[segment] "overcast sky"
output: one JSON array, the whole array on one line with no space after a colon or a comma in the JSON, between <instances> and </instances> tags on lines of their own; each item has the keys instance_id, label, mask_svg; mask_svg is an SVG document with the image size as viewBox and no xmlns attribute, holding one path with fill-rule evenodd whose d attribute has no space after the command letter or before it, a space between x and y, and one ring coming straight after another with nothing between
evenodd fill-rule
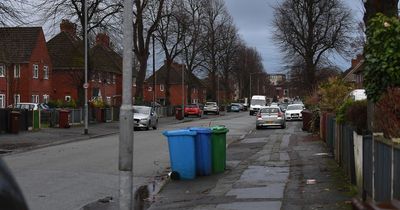
<instances>
[{"instance_id":1,"label":"overcast sky","mask_svg":"<svg viewBox=\"0 0 400 210\"><path fill-rule=\"evenodd\" d=\"M265 70L269 73L285 73L284 65L282 61L282 56L277 46L272 40L272 34L274 30L272 26L273 14L273 6L278 4L279 2L283 2L283 0L225 0L226 5L231 15L234 19L235 25L239 28L239 33L249 47L255 47L262 57ZM361 0L343 0L348 7L353 10L353 15L357 20L361 20L362 18L363 5L361 4ZM345 60L338 58L334 62L343 70L344 70L350 67L350 60Z\"/></svg>"}]
</instances>

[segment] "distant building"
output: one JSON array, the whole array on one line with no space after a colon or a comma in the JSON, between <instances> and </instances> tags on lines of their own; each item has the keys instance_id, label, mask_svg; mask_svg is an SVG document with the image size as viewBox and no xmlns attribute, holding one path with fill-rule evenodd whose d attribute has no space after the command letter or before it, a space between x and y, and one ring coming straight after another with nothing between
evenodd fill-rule
<instances>
[{"instance_id":1,"label":"distant building","mask_svg":"<svg viewBox=\"0 0 400 210\"><path fill-rule=\"evenodd\" d=\"M273 95L270 96L275 97L278 99L278 100L289 96L287 84L286 86L286 75L284 74L268 74L268 78L272 86L273 90L272 91L268 91Z\"/></svg>"},{"instance_id":2,"label":"distant building","mask_svg":"<svg viewBox=\"0 0 400 210\"><path fill-rule=\"evenodd\" d=\"M48 51L44 34L41 27L6 27L0 29L0 108L20 102L46 103L49 99L51 94L52 80L52 63Z\"/></svg>"},{"instance_id":3,"label":"distant building","mask_svg":"<svg viewBox=\"0 0 400 210\"><path fill-rule=\"evenodd\" d=\"M206 88L204 84L192 73L187 71L183 64L172 63L169 76L169 93L170 91L169 101L171 106L181 105L183 101L185 104L194 103L204 103L206 99ZM155 75L151 75L145 82L143 90L144 100L145 103L151 103L155 94L156 101L162 105L166 105L166 86L165 88L167 69L165 64L160 69L155 72ZM182 68L185 72L185 75L184 79L182 79ZM182 81L184 87L182 91ZM155 89L153 88L155 83ZM154 84L154 80L156 81Z\"/></svg>"}]
</instances>

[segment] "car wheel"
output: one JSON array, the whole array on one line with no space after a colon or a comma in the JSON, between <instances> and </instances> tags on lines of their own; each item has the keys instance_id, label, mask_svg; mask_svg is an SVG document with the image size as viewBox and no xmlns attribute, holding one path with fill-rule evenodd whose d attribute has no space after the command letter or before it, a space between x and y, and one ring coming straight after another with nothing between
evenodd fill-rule
<instances>
[{"instance_id":1,"label":"car wheel","mask_svg":"<svg viewBox=\"0 0 400 210\"><path fill-rule=\"evenodd\" d=\"M157 129L158 121L158 119L155 124L152 128L154 129L152 130L156 130Z\"/></svg>"},{"instance_id":2,"label":"car wheel","mask_svg":"<svg viewBox=\"0 0 400 210\"><path fill-rule=\"evenodd\" d=\"M256 126L257 131L258 130L262 128L260 126Z\"/></svg>"},{"instance_id":3,"label":"car wheel","mask_svg":"<svg viewBox=\"0 0 400 210\"><path fill-rule=\"evenodd\" d=\"M249 114L251 116L254 114L250 111Z\"/></svg>"}]
</instances>

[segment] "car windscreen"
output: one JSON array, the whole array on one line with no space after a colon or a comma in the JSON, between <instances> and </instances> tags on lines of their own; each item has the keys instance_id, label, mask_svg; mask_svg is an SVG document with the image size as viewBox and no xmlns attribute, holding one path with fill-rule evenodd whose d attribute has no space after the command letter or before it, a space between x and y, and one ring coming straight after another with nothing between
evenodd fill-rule
<instances>
[{"instance_id":1,"label":"car windscreen","mask_svg":"<svg viewBox=\"0 0 400 210\"><path fill-rule=\"evenodd\" d=\"M288 105L287 110L303 110L303 106L299 105L295 105L297 106L289 106Z\"/></svg>"},{"instance_id":2,"label":"car windscreen","mask_svg":"<svg viewBox=\"0 0 400 210\"><path fill-rule=\"evenodd\" d=\"M251 105L259 105L264 106L266 103L266 101L261 99L252 99L251 101Z\"/></svg>"},{"instance_id":3,"label":"car windscreen","mask_svg":"<svg viewBox=\"0 0 400 210\"><path fill-rule=\"evenodd\" d=\"M279 109L277 108L263 108L265 109L261 109L260 112L263 113L278 113L279 111Z\"/></svg>"},{"instance_id":4,"label":"car windscreen","mask_svg":"<svg viewBox=\"0 0 400 210\"><path fill-rule=\"evenodd\" d=\"M147 107L134 107L133 109L134 113L151 114L150 113L151 108Z\"/></svg>"},{"instance_id":5,"label":"car windscreen","mask_svg":"<svg viewBox=\"0 0 400 210\"><path fill-rule=\"evenodd\" d=\"M212 103L208 102L207 101L206 106L216 106L216 103Z\"/></svg>"},{"instance_id":6,"label":"car windscreen","mask_svg":"<svg viewBox=\"0 0 400 210\"><path fill-rule=\"evenodd\" d=\"M197 108L197 105L186 105L187 108Z\"/></svg>"}]
</instances>

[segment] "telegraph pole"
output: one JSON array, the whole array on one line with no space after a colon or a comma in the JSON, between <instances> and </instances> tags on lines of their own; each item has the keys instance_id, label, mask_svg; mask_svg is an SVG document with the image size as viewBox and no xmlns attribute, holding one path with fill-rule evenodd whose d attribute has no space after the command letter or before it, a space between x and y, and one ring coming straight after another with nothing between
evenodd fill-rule
<instances>
[{"instance_id":1,"label":"telegraph pole","mask_svg":"<svg viewBox=\"0 0 400 210\"><path fill-rule=\"evenodd\" d=\"M134 205L133 192L133 144L134 140L133 131L133 119L132 96L132 85L133 75L132 71L133 49L133 0L124 0L123 25L123 77L122 105L120 109L120 121L119 128L120 126L119 145L119 210L132 210Z\"/></svg>"},{"instance_id":2,"label":"telegraph pole","mask_svg":"<svg viewBox=\"0 0 400 210\"><path fill-rule=\"evenodd\" d=\"M152 58L153 64L153 108L155 108L156 96L156 82L155 65L155 36L153 33L152 37L153 47L152 45L153 56L153 60Z\"/></svg>"}]
</instances>

